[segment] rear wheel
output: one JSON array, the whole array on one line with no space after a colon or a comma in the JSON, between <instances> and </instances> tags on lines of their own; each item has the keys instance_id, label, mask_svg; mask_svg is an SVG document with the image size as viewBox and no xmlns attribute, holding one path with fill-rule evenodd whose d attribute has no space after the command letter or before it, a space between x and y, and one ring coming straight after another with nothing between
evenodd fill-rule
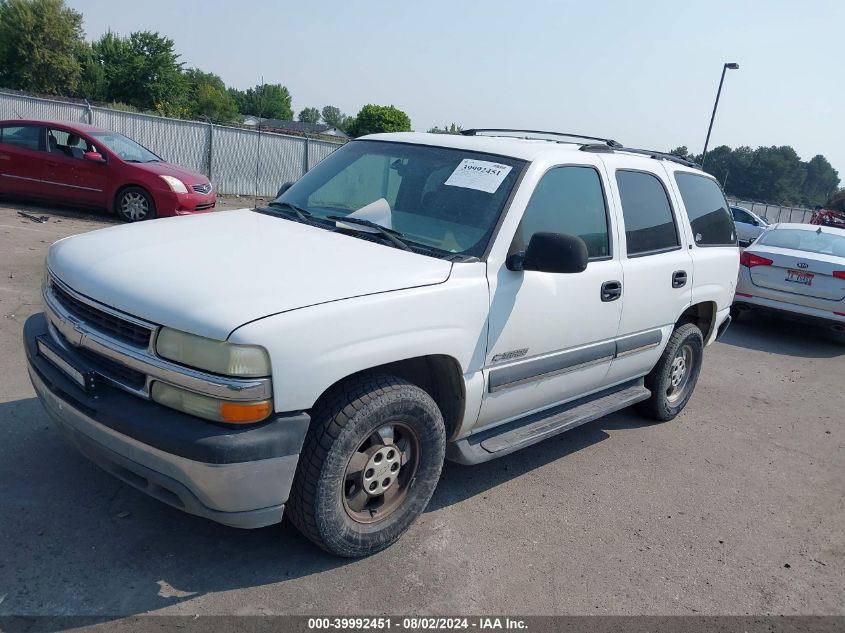
<instances>
[{"instance_id":1,"label":"rear wheel","mask_svg":"<svg viewBox=\"0 0 845 633\"><path fill-rule=\"evenodd\" d=\"M675 329L658 363L645 378L645 386L651 390L652 396L638 405L638 409L647 416L657 421L667 421L672 419L682 411L692 395L700 373L703 357L703 335L696 325L688 323Z\"/></svg>"},{"instance_id":2,"label":"rear wheel","mask_svg":"<svg viewBox=\"0 0 845 633\"><path fill-rule=\"evenodd\" d=\"M156 214L155 204L149 193L141 187L132 186L122 189L117 196L115 208L119 217L126 222L136 222L154 218Z\"/></svg>"},{"instance_id":3,"label":"rear wheel","mask_svg":"<svg viewBox=\"0 0 845 633\"><path fill-rule=\"evenodd\" d=\"M387 547L398 539L425 509L437 484L444 460L446 435L442 416L436 404L426 392L412 384L392 376L372 375L354 379L336 388L315 408L286 510L290 519L303 534L323 549L341 556L353 557L370 555Z\"/></svg>"}]
</instances>

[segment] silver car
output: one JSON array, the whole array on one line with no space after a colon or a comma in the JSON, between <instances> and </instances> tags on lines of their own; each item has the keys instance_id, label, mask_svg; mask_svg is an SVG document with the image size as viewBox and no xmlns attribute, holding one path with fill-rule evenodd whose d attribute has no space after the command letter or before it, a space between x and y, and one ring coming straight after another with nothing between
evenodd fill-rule
<instances>
[{"instance_id":1,"label":"silver car","mask_svg":"<svg viewBox=\"0 0 845 633\"><path fill-rule=\"evenodd\" d=\"M731 206L730 209L733 216L736 228L738 242L743 246L747 245L754 241L769 225L765 219L757 215L747 208L736 206Z\"/></svg>"},{"instance_id":2,"label":"silver car","mask_svg":"<svg viewBox=\"0 0 845 633\"><path fill-rule=\"evenodd\" d=\"M741 254L739 278L731 313L734 319L738 318L745 310L754 309L784 313L793 317L826 325L838 332L845 332L845 229L793 223L773 224L749 247Z\"/></svg>"}]
</instances>

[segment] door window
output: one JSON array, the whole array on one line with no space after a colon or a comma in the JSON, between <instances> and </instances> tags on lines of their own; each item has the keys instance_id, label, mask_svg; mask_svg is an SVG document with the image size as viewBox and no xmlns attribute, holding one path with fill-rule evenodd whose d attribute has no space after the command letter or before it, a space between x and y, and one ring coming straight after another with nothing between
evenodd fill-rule
<instances>
[{"instance_id":1,"label":"door window","mask_svg":"<svg viewBox=\"0 0 845 633\"><path fill-rule=\"evenodd\" d=\"M735 222L744 223L754 225L755 223L753 219L747 212L740 208L732 207L731 210Z\"/></svg>"},{"instance_id":2,"label":"door window","mask_svg":"<svg viewBox=\"0 0 845 633\"><path fill-rule=\"evenodd\" d=\"M28 125L8 125L0 128L0 143L32 150L37 150L41 149L41 138L40 134L43 129L38 126Z\"/></svg>"},{"instance_id":3,"label":"door window","mask_svg":"<svg viewBox=\"0 0 845 633\"><path fill-rule=\"evenodd\" d=\"M664 252L680 248L680 243L675 220L665 187L658 177L646 172L618 170L616 174L625 226L628 256L640 256Z\"/></svg>"},{"instance_id":4,"label":"door window","mask_svg":"<svg viewBox=\"0 0 845 633\"><path fill-rule=\"evenodd\" d=\"M64 130L54 129L49 129L48 136L49 152L55 153L80 160L84 158L84 153L94 151L93 147L89 142L78 135Z\"/></svg>"},{"instance_id":5,"label":"door window","mask_svg":"<svg viewBox=\"0 0 845 633\"><path fill-rule=\"evenodd\" d=\"M521 251L526 247L534 233L541 232L563 233L581 237L586 243L590 259L608 258L611 254L606 204L600 177L593 167L567 166L550 169L542 178L535 189L525 211L517 237L517 246Z\"/></svg>"},{"instance_id":6,"label":"door window","mask_svg":"<svg viewBox=\"0 0 845 633\"><path fill-rule=\"evenodd\" d=\"M737 242L733 221L728 209L728 205L722 190L716 182L708 177L686 172L675 172L675 178L692 227L695 243L699 246L735 246Z\"/></svg>"}]
</instances>

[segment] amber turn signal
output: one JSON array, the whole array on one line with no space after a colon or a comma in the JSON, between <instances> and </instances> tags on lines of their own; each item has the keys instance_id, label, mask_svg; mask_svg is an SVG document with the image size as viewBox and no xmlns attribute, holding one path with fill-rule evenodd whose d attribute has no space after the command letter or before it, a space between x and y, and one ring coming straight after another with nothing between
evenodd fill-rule
<instances>
[{"instance_id":1,"label":"amber turn signal","mask_svg":"<svg viewBox=\"0 0 845 633\"><path fill-rule=\"evenodd\" d=\"M271 401L240 403L238 402L220 402L220 413L223 422L235 424L248 424L258 422L267 418L270 414L272 409L272 405Z\"/></svg>"}]
</instances>

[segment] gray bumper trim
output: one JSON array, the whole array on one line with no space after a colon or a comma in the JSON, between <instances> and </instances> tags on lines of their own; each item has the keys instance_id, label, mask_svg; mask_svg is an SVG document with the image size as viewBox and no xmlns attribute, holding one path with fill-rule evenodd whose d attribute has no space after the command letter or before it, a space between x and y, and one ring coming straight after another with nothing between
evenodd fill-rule
<instances>
[{"instance_id":1,"label":"gray bumper trim","mask_svg":"<svg viewBox=\"0 0 845 633\"><path fill-rule=\"evenodd\" d=\"M252 528L278 523L281 519L298 461L298 454L247 462L224 464L206 464L161 451L102 425L51 392L37 374L30 369L29 374L36 392L49 414L83 454L95 463L132 486L164 502L190 513L235 527Z\"/></svg>"}]
</instances>

